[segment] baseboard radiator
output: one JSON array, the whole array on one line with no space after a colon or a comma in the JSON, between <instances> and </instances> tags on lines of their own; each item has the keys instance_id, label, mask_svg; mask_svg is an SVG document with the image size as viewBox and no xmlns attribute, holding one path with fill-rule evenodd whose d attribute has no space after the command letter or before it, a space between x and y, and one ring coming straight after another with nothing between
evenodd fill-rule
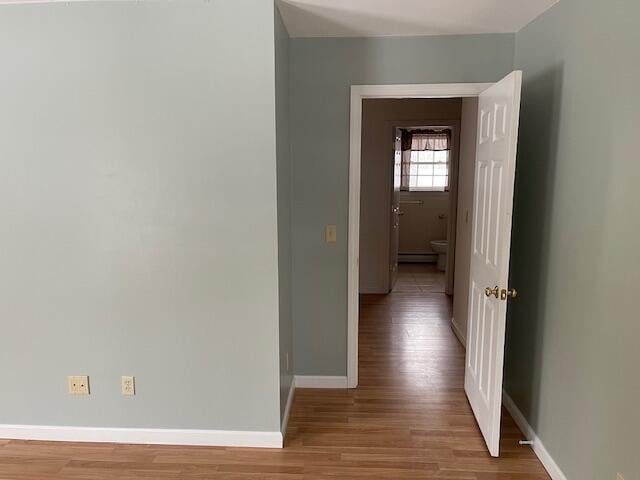
<instances>
[{"instance_id":1,"label":"baseboard radiator","mask_svg":"<svg viewBox=\"0 0 640 480\"><path fill-rule=\"evenodd\" d=\"M438 255L434 253L430 252L425 252L423 253L399 253L398 258L399 263L437 263L437 259Z\"/></svg>"}]
</instances>

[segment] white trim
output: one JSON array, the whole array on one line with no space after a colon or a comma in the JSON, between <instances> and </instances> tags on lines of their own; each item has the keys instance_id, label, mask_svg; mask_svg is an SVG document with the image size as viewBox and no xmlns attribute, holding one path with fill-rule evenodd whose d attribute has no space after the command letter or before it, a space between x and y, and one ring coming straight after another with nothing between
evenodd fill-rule
<instances>
[{"instance_id":1,"label":"white trim","mask_svg":"<svg viewBox=\"0 0 640 480\"><path fill-rule=\"evenodd\" d=\"M355 388L358 384L358 327L359 287L359 240L360 218L360 188L362 117L362 101L366 98L436 98L475 97L494 84L488 83L458 83L454 84L420 84L398 85L355 85L351 86L349 184L348 265L348 313L347 358L347 388Z\"/></svg>"},{"instance_id":2,"label":"white trim","mask_svg":"<svg viewBox=\"0 0 640 480\"><path fill-rule=\"evenodd\" d=\"M200 446L239 447L264 448L282 448L283 444L282 432L223 431L219 430L154 429L132 428L111 428L11 425L0 425L0 439L75 442L134 444Z\"/></svg>"},{"instance_id":3,"label":"white trim","mask_svg":"<svg viewBox=\"0 0 640 480\"><path fill-rule=\"evenodd\" d=\"M451 320L451 327L453 332L462 346L466 349L466 339L462 333L459 326L456 322L454 317L452 317Z\"/></svg>"},{"instance_id":4,"label":"white trim","mask_svg":"<svg viewBox=\"0 0 640 480\"><path fill-rule=\"evenodd\" d=\"M443 98L474 97L479 95L494 83L441 83L439 84L407 84L385 85L355 85L351 86L352 98L354 93L361 98Z\"/></svg>"},{"instance_id":5,"label":"white trim","mask_svg":"<svg viewBox=\"0 0 640 480\"><path fill-rule=\"evenodd\" d=\"M503 392L503 404L505 408L510 414L528 441L533 441L531 448L546 469L552 480L567 480L567 478L546 449L534 430L529 424L522 413L504 389Z\"/></svg>"},{"instance_id":6,"label":"white trim","mask_svg":"<svg viewBox=\"0 0 640 480\"><path fill-rule=\"evenodd\" d=\"M296 376L295 379L296 388L333 389L341 389L348 388L346 376Z\"/></svg>"},{"instance_id":7,"label":"white trim","mask_svg":"<svg viewBox=\"0 0 640 480\"><path fill-rule=\"evenodd\" d=\"M296 384L296 379L293 375L284 412L281 426L281 430L283 441L286 435L287 428L291 409L293 402L295 394Z\"/></svg>"}]
</instances>

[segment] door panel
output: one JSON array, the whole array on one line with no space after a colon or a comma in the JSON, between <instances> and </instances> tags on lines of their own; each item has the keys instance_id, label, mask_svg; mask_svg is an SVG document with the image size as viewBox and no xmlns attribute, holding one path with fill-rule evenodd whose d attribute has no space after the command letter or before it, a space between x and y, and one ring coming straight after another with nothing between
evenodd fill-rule
<instances>
[{"instance_id":1,"label":"door panel","mask_svg":"<svg viewBox=\"0 0 640 480\"><path fill-rule=\"evenodd\" d=\"M499 455L499 446L507 299L509 268L514 179L515 175L517 138L520 104L521 72L515 71L480 94L478 110L478 143L476 155L476 174L474 190L475 203L473 217L469 302L468 337L465 367L465 390L492 457Z\"/></svg>"},{"instance_id":2,"label":"door panel","mask_svg":"<svg viewBox=\"0 0 640 480\"><path fill-rule=\"evenodd\" d=\"M390 261L389 269L390 275L389 291L392 291L397 280L398 272L399 242L400 216L400 199L401 185L402 163L402 133L401 129L396 128L395 132L394 145L393 183L393 189L390 221L391 221Z\"/></svg>"}]
</instances>

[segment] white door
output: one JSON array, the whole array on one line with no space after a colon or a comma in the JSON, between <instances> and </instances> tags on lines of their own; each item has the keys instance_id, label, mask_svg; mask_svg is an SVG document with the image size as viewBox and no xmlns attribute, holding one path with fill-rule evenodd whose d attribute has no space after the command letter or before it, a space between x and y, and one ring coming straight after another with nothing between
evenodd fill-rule
<instances>
[{"instance_id":1,"label":"white door","mask_svg":"<svg viewBox=\"0 0 640 480\"><path fill-rule=\"evenodd\" d=\"M390 220L391 224L390 255L390 262L389 269L390 273L389 292L393 291L397 280L398 274L399 240L400 218L400 196L401 184L402 162L402 130L398 128L395 129L394 148L393 181L393 188Z\"/></svg>"},{"instance_id":2,"label":"white door","mask_svg":"<svg viewBox=\"0 0 640 480\"><path fill-rule=\"evenodd\" d=\"M507 300L515 295L515 290L510 290L508 284L513 200L522 72L515 71L482 93L479 98L478 111L478 126L472 233L467 350L465 366L465 390L492 457L499 455L500 426Z\"/></svg>"}]
</instances>

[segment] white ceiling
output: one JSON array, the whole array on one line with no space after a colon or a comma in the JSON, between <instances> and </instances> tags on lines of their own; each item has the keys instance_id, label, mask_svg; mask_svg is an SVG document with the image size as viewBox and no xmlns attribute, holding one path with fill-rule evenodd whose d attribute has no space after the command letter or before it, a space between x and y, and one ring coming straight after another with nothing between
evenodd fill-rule
<instances>
[{"instance_id":1,"label":"white ceiling","mask_svg":"<svg viewBox=\"0 0 640 480\"><path fill-rule=\"evenodd\" d=\"M416 36L460 34L517 32L559 0L279 0L279 8L290 35L294 37L350 37L373 36Z\"/></svg>"},{"instance_id":2,"label":"white ceiling","mask_svg":"<svg viewBox=\"0 0 640 480\"><path fill-rule=\"evenodd\" d=\"M282 16L290 35L294 37L359 37L382 36L421 36L484 33L494 33L517 32L560 0L277 0ZM0 0L0 4L25 3L48 3L92 0Z\"/></svg>"}]
</instances>

